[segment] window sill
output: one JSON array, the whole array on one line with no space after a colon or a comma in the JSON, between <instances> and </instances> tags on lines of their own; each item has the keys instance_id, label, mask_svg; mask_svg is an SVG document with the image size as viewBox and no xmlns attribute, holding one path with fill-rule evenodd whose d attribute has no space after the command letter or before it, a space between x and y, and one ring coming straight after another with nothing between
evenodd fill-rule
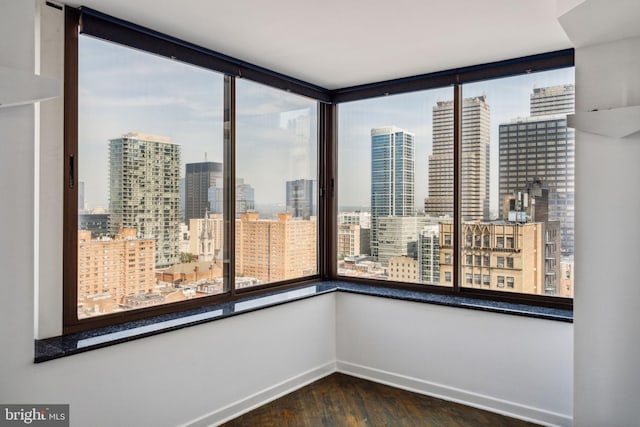
<instances>
[{"instance_id":1,"label":"window sill","mask_svg":"<svg viewBox=\"0 0 640 427\"><path fill-rule=\"evenodd\" d=\"M567 322L573 322L573 311L569 310L477 299L462 296L437 294L413 291L377 286L356 284L345 281L321 281L316 283L282 291L275 291L269 294L216 305L158 316L147 319L35 341L35 353L34 362L39 363L116 344L233 316L336 291L448 306Z\"/></svg>"}]
</instances>

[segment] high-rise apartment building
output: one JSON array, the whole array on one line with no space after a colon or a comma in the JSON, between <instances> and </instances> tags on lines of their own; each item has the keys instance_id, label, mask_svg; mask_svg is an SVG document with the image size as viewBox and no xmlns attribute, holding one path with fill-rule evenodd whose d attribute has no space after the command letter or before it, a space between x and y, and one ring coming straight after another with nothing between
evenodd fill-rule
<instances>
[{"instance_id":1,"label":"high-rise apartment building","mask_svg":"<svg viewBox=\"0 0 640 427\"><path fill-rule=\"evenodd\" d=\"M146 294L154 291L155 283L156 242L152 239L141 239L136 237L137 229L122 229L113 237L104 236L93 240L89 230L78 230L78 317L86 317L94 315L104 314L117 310L127 296Z\"/></svg>"},{"instance_id":2,"label":"high-rise apartment building","mask_svg":"<svg viewBox=\"0 0 640 427\"><path fill-rule=\"evenodd\" d=\"M567 126L566 114L573 112L573 108L575 89L574 85L563 85L547 88L534 89L531 98L531 111L533 117L513 119L510 123L499 124L499 164L500 168L499 191L501 206L514 191L518 191L534 180L542 181L549 190L549 219L561 221L562 251L566 256L572 254L574 249L574 206L575 184L575 131ZM541 115L545 113L554 113L551 115Z\"/></svg>"},{"instance_id":3,"label":"high-rise apartment building","mask_svg":"<svg viewBox=\"0 0 640 427\"><path fill-rule=\"evenodd\" d=\"M378 219L387 216L410 216L414 214L415 208L414 145L414 134L393 126L388 127L376 128L371 130L371 251L373 256L378 257Z\"/></svg>"},{"instance_id":4,"label":"high-rise apartment building","mask_svg":"<svg viewBox=\"0 0 640 427\"><path fill-rule=\"evenodd\" d=\"M286 211L291 214L293 218L302 218L308 220L312 216L317 216L316 202L317 198L316 181L307 179L297 179L299 180L287 181L286 184Z\"/></svg>"},{"instance_id":5,"label":"high-rise apartment building","mask_svg":"<svg viewBox=\"0 0 640 427\"><path fill-rule=\"evenodd\" d=\"M156 267L170 266L177 261L179 253L179 209L180 187L180 146L171 142L169 138L158 136L135 133L127 133L120 138L109 140L109 232L114 236L122 228L135 228L139 237L145 239L154 239L156 243Z\"/></svg>"},{"instance_id":6,"label":"high-rise apartment building","mask_svg":"<svg viewBox=\"0 0 640 427\"><path fill-rule=\"evenodd\" d=\"M236 220L235 238L236 242L236 276L254 277L264 283L279 281L309 276L317 273L317 222L313 216L310 220L294 219L289 213L279 214L278 220L266 219L260 219L257 212L241 213L240 218Z\"/></svg>"},{"instance_id":7,"label":"high-rise apartment building","mask_svg":"<svg viewBox=\"0 0 640 427\"><path fill-rule=\"evenodd\" d=\"M218 206L210 206L209 192L211 188L221 188L223 184L223 167L222 163L214 162L200 162L198 163L187 163L185 166L186 171L185 176L185 196L184 219L186 224L190 224L190 219L201 218L205 218L208 213L223 213L221 212L214 212Z\"/></svg>"},{"instance_id":8,"label":"high-rise apartment building","mask_svg":"<svg viewBox=\"0 0 640 427\"><path fill-rule=\"evenodd\" d=\"M490 133L490 109L485 95L463 99L462 112L462 184L461 182L462 217L466 220L489 220L490 153L489 149ZM432 124L433 134L432 153L429 157L428 186L428 195L424 204L425 213L432 216L453 216L453 111L454 105L453 101L440 101L433 107Z\"/></svg>"}]
</instances>

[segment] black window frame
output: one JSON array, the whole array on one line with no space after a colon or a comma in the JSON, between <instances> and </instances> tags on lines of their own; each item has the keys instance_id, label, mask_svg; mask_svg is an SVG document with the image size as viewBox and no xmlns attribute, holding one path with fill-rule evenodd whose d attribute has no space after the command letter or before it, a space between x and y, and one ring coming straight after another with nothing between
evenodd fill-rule
<instances>
[{"instance_id":1,"label":"black window frame","mask_svg":"<svg viewBox=\"0 0 640 427\"><path fill-rule=\"evenodd\" d=\"M231 57L85 7L75 8L65 6L64 151L64 165L63 318L63 333L70 333L192 308L199 306L233 301L240 298L325 280L344 280L365 285L397 288L423 292L457 295L475 298L568 309L573 309L573 299L540 295L518 294L462 286L461 268L463 247L461 224L461 148L462 86L469 83L574 66L574 49L568 49L483 64L333 90L329 90ZM77 166L78 92L78 33L83 33L119 44L225 74L225 133L225 184L235 176L235 84L236 78L246 78L271 87L311 98L318 102L318 271L314 276L241 289L230 286L224 294L79 320L77 316L77 187L74 183ZM347 277L337 275L337 207L336 203L337 173L337 145L338 109L340 103L452 86L454 97L454 212L452 246L452 286L448 287ZM225 247L232 260L224 265L224 276L233 285L234 232L230 231L234 222L226 221ZM225 186L225 218L234 218L235 193L233 184Z\"/></svg>"},{"instance_id":2,"label":"black window frame","mask_svg":"<svg viewBox=\"0 0 640 427\"><path fill-rule=\"evenodd\" d=\"M321 273L327 270L328 263L323 256L328 239L323 239L327 225L323 221L326 217L326 188L323 164L328 150L324 147L328 130L326 124L330 117L325 106L329 96L324 89L194 45L85 7L77 8L65 7L64 118L64 175L63 308L63 333L67 334L194 308L205 305L219 304L278 290L282 290L328 278ZM77 230L78 222L76 173L80 160L78 156L78 45L79 34L84 34L122 46L135 49L223 74L224 78L224 205L225 231L223 276L225 281L225 291L221 294L201 297L186 301L171 303L87 318L79 319L77 313ZM236 101L235 90L237 78L246 78L274 89L307 97L316 101L318 106L317 161L318 180L317 273L309 276L244 288L235 288L235 221L228 220L235 217L235 153Z\"/></svg>"}]
</instances>

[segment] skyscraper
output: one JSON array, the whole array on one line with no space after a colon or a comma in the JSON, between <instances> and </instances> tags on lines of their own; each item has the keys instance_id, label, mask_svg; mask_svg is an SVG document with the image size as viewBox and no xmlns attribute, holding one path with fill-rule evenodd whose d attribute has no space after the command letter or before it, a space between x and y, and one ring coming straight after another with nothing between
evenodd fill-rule
<instances>
[{"instance_id":1,"label":"skyscraper","mask_svg":"<svg viewBox=\"0 0 640 427\"><path fill-rule=\"evenodd\" d=\"M244 182L244 178L236 178L236 201L235 205L236 209L236 218L240 218L240 214L250 212L255 210L255 193L254 188L250 185Z\"/></svg>"},{"instance_id":2,"label":"skyscraper","mask_svg":"<svg viewBox=\"0 0 640 427\"><path fill-rule=\"evenodd\" d=\"M207 214L212 212L216 207L210 206L209 193L210 188L222 187L223 175L223 167L222 163L212 162L200 162L198 163L188 163L185 165L186 169L185 180L185 223L190 224L190 219L196 219L205 218ZM213 212L217 214L223 212Z\"/></svg>"},{"instance_id":3,"label":"skyscraper","mask_svg":"<svg viewBox=\"0 0 640 427\"><path fill-rule=\"evenodd\" d=\"M489 151L490 129L490 110L485 95L464 99L462 111L462 183L461 182L462 218L468 220L476 220L489 219L490 152ZM433 108L433 138L432 153L429 157L429 170L428 195L424 204L426 214L436 216L453 216L453 101L439 101Z\"/></svg>"},{"instance_id":4,"label":"skyscraper","mask_svg":"<svg viewBox=\"0 0 640 427\"><path fill-rule=\"evenodd\" d=\"M308 219L312 216L317 216L316 203L317 193L315 180L303 179L297 179L299 180L289 181L286 182L286 211L291 214L293 218L299 218Z\"/></svg>"},{"instance_id":5,"label":"skyscraper","mask_svg":"<svg viewBox=\"0 0 640 427\"><path fill-rule=\"evenodd\" d=\"M534 88L530 96L530 116L534 117L538 116L558 114L570 114L574 112L575 100L575 85L571 84L539 88Z\"/></svg>"},{"instance_id":6,"label":"skyscraper","mask_svg":"<svg viewBox=\"0 0 640 427\"><path fill-rule=\"evenodd\" d=\"M513 119L510 123L499 124L499 165L500 169L499 192L501 206L510 195L523 189L532 181L541 181L549 189L548 204L549 220L559 220L561 228L562 252L566 255L573 253L574 241L575 145L575 134L573 129L567 127L566 114L572 113L574 108L575 85L562 85L551 87L534 89L531 95L531 113L533 117ZM548 115L540 114L553 113Z\"/></svg>"},{"instance_id":7,"label":"skyscraper","mask_svg":"<svg viewBox=\"0 0 640 427\"><path fill-rule=\"evenodd\" d=\"M412 216L415 210L414 155L414 143L415 135L397 127L391 126L371 129L371 247L372 255L378 257L378 241L377 234L378 218L385 216Z\"/></svg>"},{"instance_id":8,"label":"skyscraper","mask_svg":"<svg viewBox=\"0 0 640 427\"><path fill-rule=\"evenodd\" d=\"M128 133L119 138L110 140L109 149L109 232L115 236L121 228L136 229L138 237L144 239L154 239L156 243L156 267L169 266L177 261L179 253L179 209L180 187L180 146L171 142L169 138L158 136L135 133Z\"/></svg>"}]
</instances>

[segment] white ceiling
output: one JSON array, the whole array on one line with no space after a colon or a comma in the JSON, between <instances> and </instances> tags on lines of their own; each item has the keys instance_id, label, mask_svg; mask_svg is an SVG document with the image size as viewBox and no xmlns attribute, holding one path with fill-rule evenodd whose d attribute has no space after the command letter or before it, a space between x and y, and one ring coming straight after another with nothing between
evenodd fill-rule
<instances>
[{"instance_id":1,"label":"white ceiling","mask_svg":"<svg viewBox=\"0 0 640 427\"><path fill-rule=\"evenodd\" d=\"M333 89L489 62L573 47L557 20L555 0L235 0L81 0L83 5L225 54L329 89ZM78 6L77 0L66 2Z\"/></svg>"}]
</instances>

